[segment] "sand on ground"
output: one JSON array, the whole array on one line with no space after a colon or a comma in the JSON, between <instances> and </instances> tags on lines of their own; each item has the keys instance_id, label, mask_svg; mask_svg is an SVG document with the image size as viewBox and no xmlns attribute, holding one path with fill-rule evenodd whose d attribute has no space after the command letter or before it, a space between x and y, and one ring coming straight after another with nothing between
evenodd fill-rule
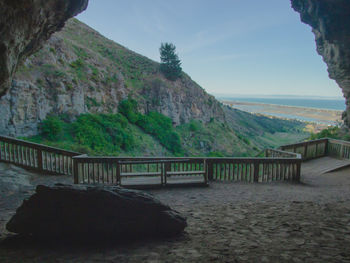
<instances>
[{"instance_id":1,"label":"sand on ground","mask_svg":"<svg viewBox=\"0 0 350 263\"><path fill-rule=\"evenodd\" d=\"M0 262L199 262L350 262L350 168L335 172L317 176L303 176L302 183L296 184L284 182L264 184L252 184L228 182L214 182L207 188L192 188L149 190L148 192L180 212L187 217L188 225L183 235L172 239L142 240L131 243L94 246L46 246L29 242L24 242L9 246L0 245ZM0 164L0 239L9 236L4 227L6 222L24 198L31 195L35 185L40 183L51 184L55 182L70 183L72 178L40 176L32 174L13 166Z\"/></svg>"}]
</instances>

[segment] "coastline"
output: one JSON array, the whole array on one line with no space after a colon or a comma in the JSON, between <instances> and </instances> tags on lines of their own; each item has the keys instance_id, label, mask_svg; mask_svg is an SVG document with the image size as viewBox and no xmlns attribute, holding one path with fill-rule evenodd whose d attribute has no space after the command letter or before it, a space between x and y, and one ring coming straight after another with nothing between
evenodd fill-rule
<instances>
[{"instance_id":1,"label":"coastline","mask_svg":"<svg viewBox=\"0 0 350 263\"><path fill-rule=\"evenodd\" d=\"M253 102L248 102L235 100L219 99L219 101L220 101L227 104L232 103L239 105L239 104L246 105L264 105L280 107L287 108L307 109L311 109L319 111L329 111L334 112L332 111L338 112L342 112L345 110L340 110L324 108L311 107L295 106L271 103Z\"/></svg>"},{"instance_id":2,"label":"coastline","mask_svg":"<svg viewBox=\"0 0 350 263\"><path fill-rule=\"evenodd\" d=\"M236 109L251 113L252 114L264 115L264 116L290 120L296 120L307 123L310 127L310 125L314 128L309 128L313 131L318 131L328 127L329 126L335 126L339 124L342 120L342 112L344 111L339 110L305 107L285 105L250 102L237 101L233 101L222 99L220 101L224 104Z\"/></svg>"}]
</instances>

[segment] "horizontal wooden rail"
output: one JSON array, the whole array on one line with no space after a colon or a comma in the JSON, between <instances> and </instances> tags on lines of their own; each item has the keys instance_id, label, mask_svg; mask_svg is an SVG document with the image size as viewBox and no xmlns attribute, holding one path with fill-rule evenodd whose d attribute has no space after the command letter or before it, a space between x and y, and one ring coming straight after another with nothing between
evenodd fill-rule
<instances>
[{"instance_id":1,"label":"horizontal wooden rail","mask_svg":"<svg viewBox=\"0 0 350 263\"><path fill-rule=\"evenodd\" d=\"M350 159L350 142L332 139L328 139L328 146L327 153L328 155L336 158L345 159Z\"/></svg>"},{"instance_id":2,"label":"horizontal wooden rail","mask_svg":"<svg viewBox=\"0 0 350 263\"><path fill-rule=\"evenodd\" d=\"M59 149L39 144L33 143L4 136L0 136L0 161L17 165L27 169L35 170L36 172L48 174L58 174L73 175L73 161L72 157L80 155L80 153Z\"/></svg>"},{"instance_id":3,"label":"horizontal wooden rail","mask_svg":"<svg viewBox=\"0 0 350 263\"><path fill-rule=\"evenodd\" d=\"M328 138L324 138L322 139L309 141L293 144L281 146L280 149L285 151L297 153L301 154L303 160L308 160L322 157L326 156L330 156L335 158L346 159L350 159L350 142Z\"/></svg>"},{"instance_id":4,"label":"horizontal wooden rail","mask_svg":"<svg viewBox=\"0 0 350 263\"><path fill-rule=\"evenodd\" d=\"M302 160L309 160L326 156L327 155L328 147L328 139L318 139L320 140L315 140L309 141L293 144L281 146L280 149L284 151L296 153L300 154L302 158Z\"/></svg>"},{"instance_id":5,"label":"horizontal wooden rail","mask_svg":"<svg viewBox=\"0 0 350 263\"><path fill-rule=\"evenodd\" d=\"M190 161L190 159L186 158L187 159L182 159L176 160L174 159L164 160L164 157L163 159L153 160L154 159L140 161L138 160L131 160L127 159L126 161L121 159L119 159L119 163L122 164L143 164L160 163L174 163L179 162Z\"/></svg>"},{"instance_id":6,"label":"horizontal wooden rail","mask_svg":"<svg viewBox=\"0 0 350 263\"><path fill-rule=\"evenodd\" d=\"M134 158L124 157L118 158L120 157L86 157L78 156L73 158L75 171L74 174L74 183L94 184L99 183L126 186L134 183L133 180L138 183L144 185L150 184L163 186L169 184L176 184L181 179L190 182L194 180L197 183L208 184L205 161L203 158L168 158L154 157L148 158L138 157ZM149 180L150 176L154 180Z\"/></svg>"},{"instance_id":7,"label":"horizontal wooden rail","mask_svg":"<svg viewBox=\"0 0 350 263\"><path fill-rule=\"evenodd\" d=\"M235 158L229 159L207 159L208 166L209 178L211 180L254 182L267 182L285 180L296 181L300 181L300 174L301 158L249 158L247 159Z\"/></svg>"},{"instance_id":8,"label":"horizontal wooden rail","mask_svg":"<svg viewBox=\"0 0 350 263\"><path fill-rule=\"evenodd\" d=\"M289 152L276 149L265 149L265 157L281 158L297 158L301 159L301 154L296 153L292 152Z\"/></svg>"},{"instance_id":9,"label":"horizontal wooden rail","mask_svg":"<svg viewBox=\"0 0 350 263\"><path fill-rule=\"evenodd\" d=\"M48 152L52 152L60 154L64 154L70 156L78 156L80 155L85 156L80 153L75 152L61 149L44 145L19 139L15 139L10 137L4 136L0 136L0 141L2 142L19 145L26 147L32 147L30 148L40 149Z\"/></svg>"},{"instance_id":10,"label":"horizontal wooden rail","mask_svg":"<svg viewBox=\"0 0 350 263\"><path fill-rule=\"evenodd\" d=\"M162 185L169 184L174 177L186 176L191 177L204 178L201 182L207 184L208 180L225 181L265 182L283 180L289 180L298 181L300 177L301 156L298 154L285 152L277 150L269 150L269 153L273 153L277 157L255 158L246 158L242 157L232 158L200 158L148 157L150 158L138 157L133 158L125 157L86 157L78 156L73 158L76 170L75 175L75 183L93 183L114 184L123 185L122 177L144 177L151 176L158 177L157 184Z\"/></svg>"},{"instance_id":11,"label":"horizontal wooden rail","mask_svg":"<svg viewBox=\"0 0 350 263\"><path fill-rule=\"evenodd\" d=\"M0 161L11 163L47 174L59 174L74 175L74 183L93 184L105 184L116 185L139 184L150 179L152 184L163 185L176 184L182 182L189 182L207 184L209 180L226 181L265 182L284 180L300 181L300 167L302 154L297 151L289 151L288 149L296 150L300 147L324 144L328 144L328 139L286 146L282 150L270 149L265 150L265 158L253 157L222 158L208 157L203 158L193 157L91 157L78 153L16 139L0 135ZM348 148L343 148L344 157L349 153ZM338 145L339 141L334 141L331 145Z\"/></svg>"}]
</instances>

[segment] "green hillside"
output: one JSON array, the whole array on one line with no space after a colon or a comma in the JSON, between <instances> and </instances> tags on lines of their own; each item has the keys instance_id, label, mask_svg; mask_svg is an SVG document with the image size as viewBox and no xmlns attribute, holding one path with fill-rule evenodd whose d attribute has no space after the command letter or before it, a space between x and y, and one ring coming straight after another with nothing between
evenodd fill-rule
<instances>
[{"instance_id":1,"label":"green hillside","mask_svg":"<svg viewBox=\"0 0 350 263\"><path fill-rule=\"evenodd\" d=\"M294 142L305 138L309 135L303 132L304 125L299 122L263 117L232 109L223 105L196 83L184 72L177 81L167 80L159 70L159 64L120 45L104 37L94 30L73 18L61 32L55 34L41 50L28 59L19 69L14 84L30 86L20 95L13 93L11 99L27 106L19 109L8 123L20 123L16 131L25 125L36 128L36 132L18 132L18 136L34 141L86 153L100 155L169 155L198 156L202 155L221 156L247 156L256 154L265 147L275 147L282 143ZM30 119L21 117L22 115L34 116Z\"/></svg>"}]
</instances>

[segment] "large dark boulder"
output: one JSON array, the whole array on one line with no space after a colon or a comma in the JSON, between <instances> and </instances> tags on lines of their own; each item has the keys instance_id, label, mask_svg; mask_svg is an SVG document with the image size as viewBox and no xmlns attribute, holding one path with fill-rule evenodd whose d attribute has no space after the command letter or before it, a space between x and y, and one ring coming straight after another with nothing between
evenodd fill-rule
<instances>
[{"instance_id":1,"label":"large dark boulder","mask_svg":"<svg viewBox=\"0 0 350 263\"><path fill-rule=\"evenodd\" d=\"M171 236L181 233L187 225L186 219L178 213L149 195L138 191L125 189L118 187L99 187L77 186L57 184L53 187L40 185L36 187L36 192L17 209L16 213L6 225L8 231L40 239L77 240L92 241L103 240L121 240L148 237Z\"/></svg>"}]
</instances>

